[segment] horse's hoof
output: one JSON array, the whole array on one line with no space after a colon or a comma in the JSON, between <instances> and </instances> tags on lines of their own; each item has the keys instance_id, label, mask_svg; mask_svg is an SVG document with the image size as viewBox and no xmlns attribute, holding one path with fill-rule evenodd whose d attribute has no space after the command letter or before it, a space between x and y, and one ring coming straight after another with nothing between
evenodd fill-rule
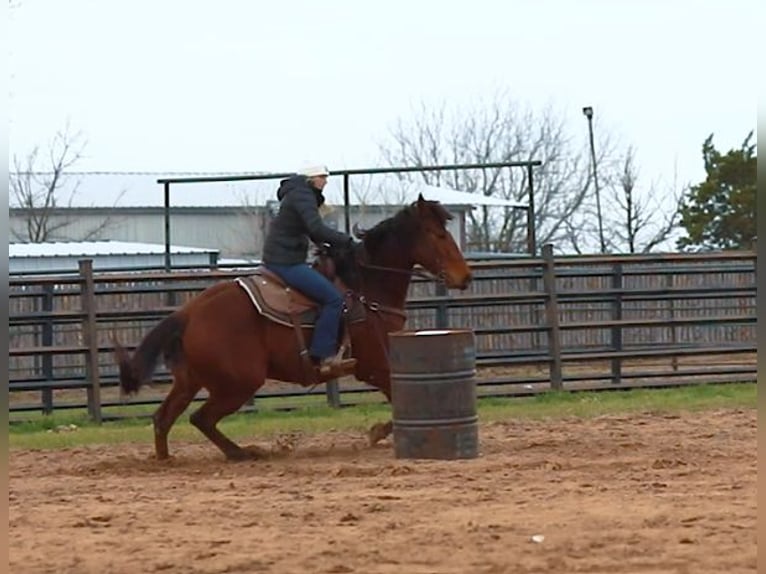
<instances>
[{"instance_id":1,"label":"horse's hoof","mask_svg":"<svg viewBox=\"0 0 766 574\"><path fill-rule=\"evenodd\" d=\"M226 453L226 459L231 462L240 462L248 460L252 460L253 456L243 449Z\"/></svg>"},{"instance_id":2,"label":"horse's hoof","mask_svg":"<svg viewBox=\"0 0 766 574\"><path fill-rule=\"evenodd\" d=\"M235 451L230 452L226 454L227 461L238 462L262 459L268 455L268 452L259 447L253 446L249 446Z\"/></svg>"},{"instance_id":3,"label":"horse's hoof","mask_svg":"<svg viewBox=\"0 0 766 574\"><path fill-rule=\"evenodd\" d=\"M368 432L368 437L370 446L375 446L379 442L387 437L388 433L386 429L386 425L383 423L377 423L372 426Z\"/></svg>"},{"instance_id":4,"label":"horse's hoof","mask_svg":"<svg viewBox=\"0 0 766 574\"><path fill-rule=\"evenodd\" d=\"M267 458L271 454L268 450L258 446L254 445L251 445L243 448L243 450L248 454L249 458L254 460Z\"/></svg>"}]
</instances>

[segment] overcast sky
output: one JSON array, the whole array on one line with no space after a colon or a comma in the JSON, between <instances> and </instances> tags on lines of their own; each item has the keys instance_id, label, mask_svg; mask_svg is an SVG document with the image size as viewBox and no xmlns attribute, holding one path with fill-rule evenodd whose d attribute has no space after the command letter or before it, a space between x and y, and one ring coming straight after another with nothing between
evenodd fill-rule
<instances>
[{"instance_id":1,"label":"overcast sky","mask_svg":"<svg viewBox=\"0 0 766 574\"><path fill-rule=\"evenodd\" d=\"M642 178L670 179L676 162L681 181L700 181L704 176L700 152L702 141L712 132L719 150L738 146L757 121L755 42L762 11L754 0L709 1L705 0L526 0L506 1L390 0L376 3L358 0L200 1L188 0L15 0L10 17L10 157L26 155L36 144L44 145L68 123L88 141L84 157L76 166L79 171L288 171L308 161L349 168L380 165L378 146L398 118L409 118L417 105L467 104L505 89L520 104L540 110L549 105L566 118L572 134L587 142L587 123L580 109L586 104L595 108L596 129L636 148Z\"/></svg>"}]
</instances>

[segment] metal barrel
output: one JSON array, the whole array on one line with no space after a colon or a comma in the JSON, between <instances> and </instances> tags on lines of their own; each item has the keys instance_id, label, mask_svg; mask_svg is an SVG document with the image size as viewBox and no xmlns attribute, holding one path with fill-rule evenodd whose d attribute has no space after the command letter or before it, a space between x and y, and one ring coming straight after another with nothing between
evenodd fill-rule
<instances>
[{"instance_id":1,"label":"metal barrel","mask_svg":"<svg viewBox=\"0 0 766 574\"><path fill-rule=\"evenodd\" d=\"M475 364L476 360L475 336L472 330L428 330L424 331L404 331L389 333L389 358L391 371L393 439L396 458L457 459L478 457L478 420L476 402Z\"/></svg>"}]
</instances>

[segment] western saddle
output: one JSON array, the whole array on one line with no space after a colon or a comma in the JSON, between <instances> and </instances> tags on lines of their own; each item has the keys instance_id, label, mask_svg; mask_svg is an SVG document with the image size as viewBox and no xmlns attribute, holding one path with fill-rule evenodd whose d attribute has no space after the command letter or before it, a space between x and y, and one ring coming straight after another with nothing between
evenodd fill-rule
<instances>
[{"instance_id":1,"label":"western saddle","mask_svg":"<svg viewBox=\"0 0 766 574\"><path fill-rule=\"evenodd\" d=\"M354 304L357 298L332 274L328 274L321 266L314 266L332 281L344 295L344 323L341 327L342 335L338 352L330 362L317 366L313 364L309 356L303 331L304 328L312 328L318 316L318 303L284 283L281 278L264 266L257 267L250 275L234 279L247 294L259 313L273 322L293 328L296 334L306 382L310 384L316 384L354 373L357 359L344 357L351 346L348 324L364 319L364 307L360 304Z\"/></svg>"}]
</instances>

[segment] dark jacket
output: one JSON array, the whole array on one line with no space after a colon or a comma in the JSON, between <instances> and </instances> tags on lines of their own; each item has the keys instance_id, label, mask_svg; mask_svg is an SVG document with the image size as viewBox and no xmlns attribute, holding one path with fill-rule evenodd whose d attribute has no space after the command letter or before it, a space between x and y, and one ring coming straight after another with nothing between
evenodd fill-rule
<instances>
[{"instance_id":1,"label":"dark jacket","mask_svg":"<svg viewBox=\"0 0 766 574\"><path fill-rule=\"evenodd\" d=\"M265 264L291 265L306 262L310 238L315 244L326 243L333 245L345 245L352 241L349 235L335 230L325 224L319 213L319 207L325 202L321 191L310 186L305 176L296 175L281 182L277 195L280 202L279 211L270 224L264 245L262 260Z\"/></svg>"}]
</instances>

